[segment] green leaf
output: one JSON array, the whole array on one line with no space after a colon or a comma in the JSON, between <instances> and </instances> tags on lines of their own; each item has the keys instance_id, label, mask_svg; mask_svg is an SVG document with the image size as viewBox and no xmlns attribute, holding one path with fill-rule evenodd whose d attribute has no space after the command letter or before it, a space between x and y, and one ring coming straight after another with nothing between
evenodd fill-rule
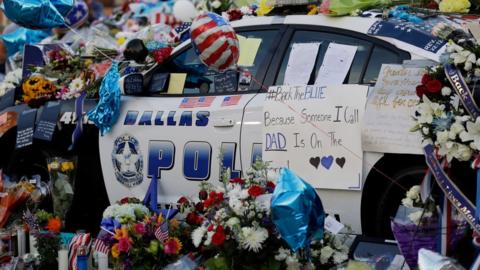
<instances>
[{"instance_id":1,"label":"green leaf","mask_svg":"<svg viewBox=\"0 0 480 270\"><path fill-rule=\"evenodd\" d=\"M220 257L214 257L209 259L205 262L205 266L213 270L230 270L227 263L226 258L218 256Z\"/></svg>"}]
</instances>

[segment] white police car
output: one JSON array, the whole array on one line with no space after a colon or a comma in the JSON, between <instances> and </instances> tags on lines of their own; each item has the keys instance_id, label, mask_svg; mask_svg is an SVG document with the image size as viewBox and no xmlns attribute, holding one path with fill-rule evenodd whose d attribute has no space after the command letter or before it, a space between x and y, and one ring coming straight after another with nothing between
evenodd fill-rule
<instances>
[{"instance_id":1,"label":"white police car","mask_svg":"<svg viewBox=\"0 0 480 270\"><path fill-rule=\"evenodd\" d=\"M144 197L150 184L152 174L158 178L158 202L163 203L176 202L181 195L196 196L199 180L218 184L221 165L232 169L232 177L237 176L262 154L262 108L268 86L282 85L292 45L296 43L321 42L317 60L309 84L313 83L329 43L334 43L358 46L355 57L344 83L353 84L373 84L383 63L400 63L409 59L427 59L438 60L439 53L421 49L398 39L367 35L368 30L381 19L373 18L311 16L295 15L249 18L232 23L238 35L248 39L261 40L250 65L239 68L249 72L233 72L220 74L204 68L188 40L176 48L168 62L149 71L145 78L143 91L122 97L122 107L119 120L110 133L102 137L88 131L88 126L78 148L79 159L76 196L78 201L73 205L77 222L85 224L85 219L98 219L106 203L103 182L110 203L127 196ZM391 179L406 187L419 183L425 168L423 156L393 154L365 153L362 191L318 190L327 212L338 215L343 223L352 225L355 230L364 234L389 237L390 233L390 218L395 212L404 193ZM9 165L18 168L36 155L25 154L12 158ZM65 108L61 121L64 125L72 120L72 108ZM60 130L54 137L59 141L69 141L70 136ZM390 180L365 164L375 165L383 174L390 176ZM37 148L38 156L46 150ZM59 148L56 144L50 155L55 152Z\"/></svg>"}]
</instances>

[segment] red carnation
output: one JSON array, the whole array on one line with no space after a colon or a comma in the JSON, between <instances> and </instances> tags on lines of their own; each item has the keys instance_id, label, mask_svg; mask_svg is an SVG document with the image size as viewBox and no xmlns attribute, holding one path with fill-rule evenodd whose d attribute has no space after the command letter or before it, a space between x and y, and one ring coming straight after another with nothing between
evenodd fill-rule
<instances>
[{"instance_id":1,"label":"red carnation","mask_svg":"<svg viewBox=\"0 0 480 270\"><path fill-rule=\"evenodd\" d=\"M225 235L223 232L223 227L219 225L216 230L212 237L212 244L216 246L222 246L225 240Z\"/></svg>"},{"instance_id":2,"label":"red carnation","mask_svg":"<svg viewBox=\"0 0 480 270\"><path fill-rule=\"evenodd\" d=\"M242 179L238 177L234 178L229 181L234 184L241 184L241 185L245 184L245 181Z\"/></svg>"},{"instance_id":3,"label":"red carnation","mask_svg":"<svg viewBox=\"0 0 480 270\"><path fill-rule=\"evenodd\" d=\"M238 9L232 9L228 11L227 12L229 19L229 21L233 21L242 19L243 16L242 12Z\"/></svg>"},{"instance_id":4,"label":"red carnation","mask_svg":"<svg viewBox=\"0 0 480 270\"><path fill-rule=\"evenodd\" d=\"M187 214L186 221L188 224L193 225L200 225L203 220L201 216L197 215L196 213L190 212L191 213Z\"/></svg>"},{"instance_id":5,"label":"red carnation","mask_svg":"<svg viewBox=\"0 0 480 270\"><path fill-rule=\"evenodd\" d=\"M211 224L207 227L207 231L211 232L212 230L213 232L214 227L214 226L215 225Z\"/></svg>"},{"instance_id":6,"label":"red carnation","mask_svg":"<svg viewBox=\"0 0 480 270\"><path fill-rule=\"evenodd\" d=\"M425 86L423 85L418 85L416 88L416 92L417 96L421 98L426 92L427 90Z\"/></svg>"},{"instance_id":7,"label":"red carnation","mask_svg":"<svg viewBox=\"0 0 480 270\"><path fill-rule=\"evenodd\" d=\"M219 192L218 194L217 192L217 197L216 199L217 203L221 203L224 199L224 194L223 192Z\"/></svg>"},{"instance_id":8,"label":"red carnation","mask_svg":"<svg viewBox=\"0 0 480 270\"><path fill-rule=\"evenodd\" d=\"M129 202L129 198L127 197L125 197L120 200L120 204L128 204Z\"/></svg>"},{"instance_id":9,"label":"red carnation","mask_svg":"<svg viewBox=\"0 0 480 270\"><path fill-rule=\"evenodd\" d=\"M188 199L186 197L182 196L177 202L179 204L184 205L182 204L186 204L188 203Z\"/></svg>"},{"instance_id":10,"label":"red carnation","mask_svg":"<svg viewBox=\"0 0 480 270\"><path fill-rule=\"evenodd\" d=\"M425 84L427 91L431 93L435 93L439 92L442 88L443 87L442 83L438 80L432 80L430 81L429 81Z\"/></svg>"},{"instance_id":11,"label":"red carnation","mask_svg":"<svg viewBox=\"0 0 480 270\"><path fill-rule=\"evenodd\" d=\"M152 53L155 60L158 64L161 64L165 62L170 56L173 49L171 47L167 47L165 48L161 48L156 50Z\"/></svg>"},{"instance_id":12,"label":"red carnation","mask_svg":"<svg viewBox=\"0 0 480 270\"><path fill-rule=\"evenodd\" d=\"M259 187L261 186L256 185L252 185L248 190L248 194L253 197L257 197L263 194L264 192L263 188Z\"/></svg>"},{"instance_id":13,"label":"red carnation","mask_svg":"<svg viewBox=\"0 0 480 270\"><path fill-rule=\"evenodd\" d=\"M432 80L432 78L429 74L425 74L422 76L421 83L425 85L426 83Z\"/></svg>"}]
</instances>

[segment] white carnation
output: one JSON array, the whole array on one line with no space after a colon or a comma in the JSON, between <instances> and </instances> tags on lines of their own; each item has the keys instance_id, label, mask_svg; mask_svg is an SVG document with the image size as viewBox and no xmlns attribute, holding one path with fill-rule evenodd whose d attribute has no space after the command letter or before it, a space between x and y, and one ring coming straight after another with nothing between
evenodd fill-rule
<instances>
[{"instance_id":1,"label":"white carnation","mask_svg":"<svg viewBox=\"0 0 480 270\"><path fill-rule=\"evenodd\" d=\"M192 241L195 247L199 247L200 244L204 236L207 231L207 230L205 227L201 226L192 231L192 236L191 234L192 240Z\"/></svg>"},{"instance_id":2,"label":"white carnation","mask_svg":"<svg viewBox=\"0 0 480 270\"><path fill-rule=\"evenodd\" d=\"M452 90L451 89L450 87L444 86L441 90L442 95L444 96L448 96L450 95Z\"/></svg>"},{"instance_id":3,"label":"white carnation","mask_svg":"<svg viewBox=\"0 0 480 270\"><path fill-rule=\"evenodd\" d=\"M325 246L319 251L321 252L320 259L321 264L327 264L330 259L335 251L329 246Z\"/></svg>"},{"instance_id":4,"label":"white carnation","mask_svg":"<svg viewBox=\"0 0 480 270\"><path fill-rule=\"evenodd\" d=\"M406 198L402 199L402 205L406 206L404 207L409 207L409 208L413 207L413 200L410 198Z\"/></svg>"},{"instance_id":5,"label":"white carnation","mask_svg":"<svg viewBox=\"0 0 480 270\"><path fill-rule=\"evenodd\" d=\"M348 259L348 255L342 252L335 252L333 256L333 260L334 264L338 265L339 264L343 263L344 262Z\"/></svg>"}]
</instances>

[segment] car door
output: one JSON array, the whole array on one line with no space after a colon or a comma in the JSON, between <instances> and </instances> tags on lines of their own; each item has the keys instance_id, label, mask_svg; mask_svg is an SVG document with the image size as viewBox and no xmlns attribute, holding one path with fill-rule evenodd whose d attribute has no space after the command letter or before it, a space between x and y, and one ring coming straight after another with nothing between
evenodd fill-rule
<instances>
[{"instance_id":1,"label":"car door","mask_svg":"<svg viewBox=\"0 0 480 270\"><path fill-rule=\"evenodd\" d=\"M101 158L104 177L110 201L114 201L126 196L145 197L153 175L158 179L158 202L174 202L181 196L192 196L197 192L199 180L219 183L221 167L230 168L232 178L239 175L239 142L243 113L246 106L259 90L264 78L282 28L275 26L237 29L237 34L250 42L249 48L257 48L255 55L249 55L243 59L244 65L239 67L241 71L233 70L220 73L210 70L202 64L192 47L187 47L174 56L170 61L155 71L150 86L155 85L154 89L149 89L152 95L147 97L129 96L122 97L122 108L118 122L109 134L100 139Z\"/></svg>"},{"instance_id":2,"label":"car door","mask_svg":"<svg viewBox=\"0 0 480 270\"><path fill-rule=\"evenodd\" d=\"M313 84L317 75L329 44L334 43L357 46L357 51L345 80L344 84L366 84L373 85L378 75L381 65L385 63L400 63L404 60L410 58L409 54L386 43L364 35L348 31L324 27L300 26L290 26L287 31L288 39L287 45L281 45L267 74L264 88L273 85L283 85L284 80L290 54L293 44L298 43L321 42L315 64L308 84ZM256 96L246 107L244 119L245 123L261 123L261 125L246 125L242 130L242 152L247 153L255 151L261 154L262 150L262 128L264 119L263 104L267 94L263 93ZM360 216L360 210L361 192L333 191L318 190L327 211L340 215L347 224L359 224ZM248 162L250 155L244 154L244 162ZM253 150L248 146L255 145ZM360 231L359 226L353 229Z\"/></svg>"}]
</instances>

